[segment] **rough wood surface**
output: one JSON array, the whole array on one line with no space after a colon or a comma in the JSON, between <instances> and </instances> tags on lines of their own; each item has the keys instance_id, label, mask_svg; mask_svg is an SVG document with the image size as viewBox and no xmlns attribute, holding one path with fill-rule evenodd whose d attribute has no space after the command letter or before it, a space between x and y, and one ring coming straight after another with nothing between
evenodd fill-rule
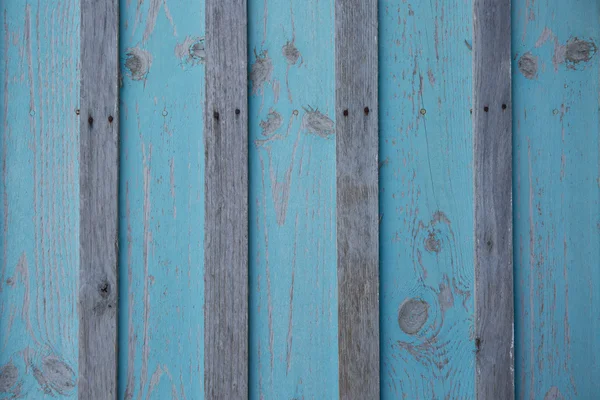
<instances>
[{"instance_id":1,"label":"rough wood surface","mask_svg":"<svg viewBox=\"0 0 600 400\"><path fill-rule=\"evenodd\" d=\"M117 399L117 328L118 284L117 270L118 256L118 207L119 143L118 84L118 53L119 5L117 0L98 2L94 0L81 0L81 75L80 116L80 267L78 307L79 315L79 399Z\"/></svg>"},{"instance_id":2,"label":"rough wood surface","mask_svg":"<svg viewBox=\"0 0 600 400\"><path fill-rule=\"evenodd\" d=\"M337 128L336 143L337 221L338 315L339 349L339 387L341 399L378 399L380 394L379 358L379 250L378 199L378 94L377 0L335 0L335 13L336 122Z\"/></svg>"},{"instance_id":3,"label":"rough wood surface","mask_svg":"<svg viewBox=\"0 0 600 400\"><path fill-rule=\"evenodd\" d=\"M79 265L79 169L78 165L79 123L76 112L79 102L78 64L79 60L79 0L53 0L41 2L0 1L0 399L47 399L54 398L73 399L77 397L78 341L77 285Z\"/></svg>"},{"instance_id":4,"label":"rough wood surface","mask_svg":"<svg viewBox=\"0 0 600 400\"><path fill-rule=\"evenodd\" d=\"M249 396L253 399L334 399L338 397L336 244L335 237L335 131L334 0L261 0L249 2L248 12L250 65L249 110L249 241L250 289Z\"/></svg>"},{"instance_id":5,"label":"rough wood surface","mask_svg":"<svg viewBox=\"0 0 600 400\"><path fill-rule=\"evenodd\" d=\"M204 392L204 312L203 226L204 210L204 155L203 132L205 42L204 37L204 0L150 1L121 2L121 30L120 55L122 82L120 97L121 135L119 208L120 212L119 263L120 300L119 371L119 399L202 399Z\"/></svg>"},{"instance_id":6,"label":"rough wood surface","mask_svg":"<svg viewBox=\"0 0 600 400\"><path fill-rule=\"evenodd\" d=\"M204 344L205 384L205 399L240 399L248 397L248 155L247 52L247 0L206 0L206 57L205 162L205 336Z\"/></svg>"},{"instance_id":7,"label":"rough wood surface","mask_svg":"<svg viewBox=\"0 0 600 400\"><path fill-rule=\"evenodd\" d=\"M475 276L475 330L476 352L476 394L478 399L514 399L513 256L512 205L512 115L511 92L511 0L474 0L473 45L473 79L474 91L473 114L474 144Z\"/></svg>"},{"instance_id":8,"label":"rough wood surface","mask_svg":"<svg viewBox=\"0 0 600 400\"><path fill-rule=\"evenodd\" d=\"M473 231L473 143L471 114L472 102L472 1L456 2L407 2L403 0L384 0L379 2L379 66L380 152L379 175L380 209L381 399L473 399L475 387L475 343L473 335L473 282L474 266Z\"/></svg>"},{"instance_id":9,"label":"rough wood surface","mask_svg":"<svg viewBox=\"0 0 600 400\"><path fill-rule=\"evenodd\" d=\"M535 1L518 0L513 2L513 31L514 187L515 293L516 395L522 399L594 399L600 392L600 366L598 356L600 352L600 291L600 122L599 104L600 82L600 59L597 48L600 44L600 2L547 0Z\"/></svg>"}]
</instances>

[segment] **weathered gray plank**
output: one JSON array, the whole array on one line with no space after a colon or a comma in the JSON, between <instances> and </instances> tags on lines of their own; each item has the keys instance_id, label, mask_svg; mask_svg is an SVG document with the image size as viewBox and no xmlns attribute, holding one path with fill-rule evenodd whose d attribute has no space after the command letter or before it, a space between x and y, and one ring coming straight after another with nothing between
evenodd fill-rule
<instances>
[{"instance_id":1,"label":"weathered gray plank","mask_svg":"<svg viewBox=\"0 0 600 400\"><path fill-rule=\"evenodd\" d=\"M79 399L117 399L117 318L118 202L118 34L119 20L117 0L96 1L92 0L81 0L81 84L80 117L80 273L79 304Z\"/></svg>"},{"instance_id":2,"label":"weathered gray plank","mask_svg":"<svg viewBox=\"0 0 600 400\"><path fill-rule=\"evenodd\" d=\"M378 91L377 0L335 0L335 44L336 84L336 126L337 138L336 147L338 288L339 306L338 324L339 337L339 386L341 399L379 399L379 298L378 187Z\"/></svg>"},{"instance_id":3,"label":"weathered gray plank","mask_svg":"<svg viewBox=\"0 0 600 400\"><path fill-rule=\"evenodd\" d=\"M205 359L205 399L241 399L248 397L248 204L248 177L247 162L248 144L247 87L247 9L246 0L206 0L206 97L205 120Z\"/></svg>"},{"instance_id":4,"label":"weathered gray plank","mask_svg":"<svg viewBox=\"0 0 600 400\"><path fill-rule=\"evenodd\" d=\"M475 290L476 324L476 393L478 399L514 399L513 292L512 226L512 142L511 65L511 17L510 0L474 0L473 60L474 88L473 121L474 125L474 146Z\"/></svg>"}]
</instances>

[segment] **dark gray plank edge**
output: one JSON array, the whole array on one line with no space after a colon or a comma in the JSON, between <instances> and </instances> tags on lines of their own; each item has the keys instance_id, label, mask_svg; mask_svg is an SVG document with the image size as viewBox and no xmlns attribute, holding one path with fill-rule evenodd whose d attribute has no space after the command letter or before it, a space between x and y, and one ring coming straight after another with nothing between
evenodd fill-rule
<instances>
[{"instance_id":1,"label":"dark gray plank edge","mask_svg":"<svg viewBox=\"0 0 600 400\"><path fill-rule=\"evenodd\" d=\"M473 60L474 88L473 122L474 130L474 222L475 244L476 382L476 395L478 400L497 399L514 399L514 333L512 195L512 115L511 90L511 0L474 0Z\"/></svg>"},{"instance_id":2,"label":"dark gray plank edge","mask_svg":"<svg viewBox=\"0 0 600 400\"><path fill-rule=\"evenodd\" d=\"M378 201L378 17L377 0L335 0L336 130L337 240L339 364L339 387L341 399L380 399L379 355L379 246Z\"/></svg>"},{"instance_id":3,"label":"dark gray plank edge","mask_svg":"<svg viewBox=\"0 0 600 400\"><path fill-rule=\"evenodd\" d=\"M78 399L117 399L117 331L118 279L118 144L119 140L118 79L118 51L119 7L118 0L97 1L93 0L81 0L81 45L80 128L80 277L78 305L79 319L79 372Z\"/></svg>"},{"instance_id":4,"label":"dark gray plank edge","mask_svg":"<svg viewBox=\"0 0 600 400\"><path fill-rule=\"evenodd\" d=\"M206 0L206 88L205 123L205 334L204 342L205 390L205 399L245 399L248 395L248 154L247 65L247 0Z\"/></svg>"}]
</instances>

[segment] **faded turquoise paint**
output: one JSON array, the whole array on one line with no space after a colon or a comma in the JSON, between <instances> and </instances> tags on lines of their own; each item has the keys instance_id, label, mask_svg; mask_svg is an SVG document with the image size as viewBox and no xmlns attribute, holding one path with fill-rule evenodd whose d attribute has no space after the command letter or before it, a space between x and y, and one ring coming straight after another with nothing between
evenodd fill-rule
<instances>
[{"instance_id":1,"label":"faded turquoise paint","mask_svg":"<svg viewBox=\"0 0 600 400\"><path fill-rule=\"evenodd\" d=\"M600 120L599 115L600 71L597 47L600 42L600 2L584 0L573 1L543 0L532 2L520 0L513 3L514 205L514 227L516 379L517 397L521 399L597 399L600 389L600 355L599 318L600 256Z\"/></svg>"},{"instance_id":2,"label":"faded turquoise paint","mask_svg":"<svg viewBox=\"0 0 600 400\"><path fill-rule=\"evenodd\" d=\"M335 121L334 22L334 1L252 0L249 4L249 136L250 187L249 191L250 335L250 399L316 398L329 399L338 398L337 305L337 292L335 214Z\"/></svg>"},{"instance_id":3,"label":"faded turquoise paint","mask_svg":"<svg viewBox=\"0 0 600 400\"><path fill-rule=\"evenodd\" d=\"M380 0L380 39L381 382L383 399L474 398L472 183L471 70L472 1L409 4L403 0ZM250 108L250 398L338 398L337 285L335 250L334 1L249 0ZM599 375L598 302L600 243L600 64L597 47L600 43L599 4L591 1L513 1L514 209L516 391L518 399L595 398L600 384L589 376ZM203 399L203 235L204 159L203 138L204 67L203 62L204 1L122 0L121 5L121 54L122 68L121 117L119 399ZM0 38L0 155L0 398L76 398L78 345L77 290L79 251L78 83L79 37L79 0L52 0L44 2L2 2Z\"/></svg>"},{"instance_id":4,"label":"faded turquoise paint","mask_svg":"<svg viewBox=\"0 0 600 400\"><path fill-rule=\"evenodd\" d=\"M119 399L203 398L203 337L204 272L203 268L204 180L203 119L204 87L203 43L204 27L204 1L176 1L121 1L121 45L120 54L122 65L121 116L120 253Z\"/></svg>"},{"instance_id":5,"label":"faded turquoise paint","mask_svg":"<svg viewBox=\"0 0 600 400\"><path fill-rule=\"evenodd\" d=\"M473 206L471 98L472 94L472 60L470 46L472 34L472 1L452 3L442 1L409 3L398 0L379 1L380 215L381 395L383 399L474 398L474 390L473 285Z\"/></svg>"},{"instance_id":6,"label":"faded turquoise paint","mask_svg":"<svg viewBox=\"0 0 600 400\"><path fill-rule=\"evenodd\" d=\"M77 65L79 58L79 2L75 0L57 1L41 2L3 1L0 6L2 25L0 33L0 118L2 122L0 134L0 351L0 399L14 398L43 399L55 397L76 398L78 347L77 291L79 256L79 218L78 117L74 111L78 108L79 90Z\"/></svg>"}]
</instances>

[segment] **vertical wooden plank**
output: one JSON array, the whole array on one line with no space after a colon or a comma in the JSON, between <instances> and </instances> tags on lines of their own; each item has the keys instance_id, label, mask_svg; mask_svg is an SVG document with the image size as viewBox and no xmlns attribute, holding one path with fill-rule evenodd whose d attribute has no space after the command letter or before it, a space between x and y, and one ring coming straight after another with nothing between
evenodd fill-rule
<instances>
[{"instance_id":1,"label":"vertical wooden plank","mask_svg":"<svg viewBox=\"0 0 600 400\"><path fill-rule=\"evenodd\" d=\"M336 152L338 289L339 373L340 399L378 399L380 394L379 357L379 254L378 195L378 93L377 2L373 0L335 0L336 108L337 134Z\"/></svg>"},{"instance_id":2,"label":"vertical wooden plank","mask_svg":"<svg viewBox=\"0 0 600 400\"><path fill-rule=\"evenodd\" d=\"M120 294L119 299L119 399L204 399L204 346L203 303L204 271L203 267L204 177L203 115L204 103L204 0L120 2L120 58L122 77L120 96L121 133L119 207L120 218L119 247Z\"/></svg>"},{"instance_id":3,"label":"vertical wooden plank","mask_svg":"<svg viewBox=\"0 0 600 400\"><path fill-rule=\"evenodd\" d=\"M79 143L77 110L79 102L79 0L51 1L40 2L2 1L0 5L0 341L0 398L47 399L57 397L72 399L77 397L78 340L77 285L79 258Z\"/></svg>"},{"instance_id":4,"label":"vertical wooden plank","mask_svg":"<svg viewBox=\"0 0 600 400\"><path fill-rule=\"evenodd\" d=\"M206 0L207 60L206 69L205 150L205 290L205 398L210 399L240 399L248 397L248 176L247 43L247 0Z\"/></svg>"},{"instance_id":5,"label":"vertical wooden plank","mask_svg":"<svg viewBox=\"0 0 600 400\"><path fill-rule=\"evenodd\" d=\"M248 5L250 67L249 114L249 284L250 290L249 397L253 399L333 399L338 397L337 322L337 286L335 232L335 143L334 0L319 1L253 0Z\"/></svg>"},{"instance_id":6,"label":"vertical wooden plank","mask_svg":"<svg viewBox=\"0 0 600 400\"><path fill-rule=\"evenodd\" d=\"M476 394L478 399L514 399L513 251L512 212L512 115L511 92L511 0L474 0L473 67L474 100L473 113L474 145L475 290Z\"/></svg>"},{"instance_id":7,"label":"vertical wooden plank","mask_svg":"<svg viewBox=\"0 0 600 400\"><path fill-rule=\"evenodd\" d=\"M117 399L117 318L118 280L117 273L118 251L118 150L119 135L118 92L118 0L99 1L91 0L81 0L81 77L80 144L80 267L79 290L79 399Z\"/></svg>"},{"instance_id":8,"label":"vertical wooden plank","mask_svg":"<svg viewBox=\"0 0 600 400\"><path fill-rule=\"evenodd\" d=\"M600 381L592 377L600 376L600 319L600 272L600 131L599 95L600 91L600 59L597 52L600 41L600 3L589 1L564 2L556 0L526 1L513 1L513 48L514 170L515 290L516 394L520 399L578 399L597 398L600 391Z\"/></svg>"},{"instance_id":9,"label":"vertical wooden plank","mask_svg":"<svg viewBox=\"0 0 600 400\"><path fill-rule=\"evenodd\" d=\"M474 302L473 297L474 252L473 243L473 129L470 111L472 107L472 1L451 2L408 2L401 0L384 0L379 2L379 51L380 147L379 151L381 323L381 399L472 399L475 392L475 343L473 335Z\"/></svg>"}]
</instances>

